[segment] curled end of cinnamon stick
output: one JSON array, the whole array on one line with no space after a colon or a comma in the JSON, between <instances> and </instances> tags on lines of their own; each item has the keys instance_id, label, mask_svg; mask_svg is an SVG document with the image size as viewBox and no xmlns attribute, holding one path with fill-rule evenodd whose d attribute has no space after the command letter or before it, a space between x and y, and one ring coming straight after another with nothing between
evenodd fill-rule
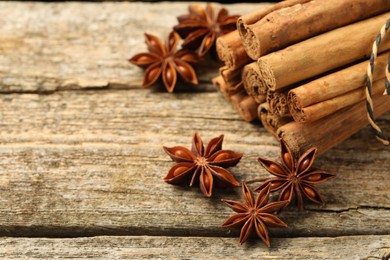
<instances>
[{"instance_id":1,"label":"curled end of cinnamon stick","mask_svg":"<svg viewBox=\"0 0 390 260\"><path fill-rule=\"evenodd\" d=\"M245 33L242 37L243 43L244 48L249 57L253 60L256 60L260 58L262 54L261 51L261 45L260 41L254 32L252 31L251 26L246 26L245 29Z\"/></svg>"},{"instance_id":2,"label":"curled end of cinnamon stick","mask_svg":"<svg viewBox=\"0 0 390 260\"><path fill-rule=\"evenodd\" d=\"M239 17L237 21L236 28L237 26L237 30L241 38L244 39L246 34L246 28L245 23L243 17Z\"/></svg>"},{"instance_id":3,"label":"curled end of cinnamon stick","mask_svg":"<svg viewBox=\"0 0 390 260\"><path fill-rule=\"evenodd\" d=\"M298 122L302 122L302 123L306 121L306 117L304 112L298 95L296 95L293 91L289 91L287 99L288 99L289 112L290 110L291 115L297 123Z\"/></svg>"},{"instance_id":4,"label":"curled end of cinnamon stick","mask_svg":"<svg viewBox=\"0 0 390 260\"><path fill-rule=\"evenodd\" d=\"M219 69L220 70L220 74L227 84L232 85L236 85L241 82L241 69L233 70L229 69L229 67L228 66L224 66Z\"/></svg>"},{"instance_id":5,"label":"curled end of cinnamon stick","mask_svg":"<svg viewBox=\"0 0 390 260\"><path fill-rule=\"evenodd\" d=\"M291 115L290 114L289 109L287 102L287 93L283 91L284 92L274 92L268 91L266 99L270 106L270 109L271 113L278 115L282 117Z\"/></svg>"},{"instance_id":6,"label":"curled end of cinnamon stick","mask_svg":"<svg viewBox=\"0 0 390 260\"><path fill-rule=\"evenodd\" d=\"M268 119L268 111L269 107L267 103L265 102L266 103L262 103L258 108L258 116L264 128L271 134L276 138L277 138L276 129L269 124Z\"/></svg>"},{"instance_id":7,"label":"curled end of cinnamon stick","mask_svg":"<svg viewBox=\"0 0 390 260\"><path fill-rule=\"evenodd\" d=\"M277 130L284 125L287 124L293 120L290 116L282 117L278 115L274 114L269 111L269 104L266 102L261 104L258 108L258 116L260 119L265 129L273 135L274 137L279 138L277 134Z\"/></svg>"},{"instance_id":8,"label":"curled end of cinnamon stick","mask_svg":"<svg viewBox=\"0 0 390 260\"><path fill-rule=\"evenodd\" d=\"M225 98L225 99L230 100L230 99L227 87L228 89L228 87L226 83L223 79L222 76L218 76L212 79L212 84L222 93Z\"/></svg>"},{"instance_id":9,"label":"curled end of cinnamon stick","mask_svg":"<svg viewBox=\"0 0 390 260\"><path fill-rule=\"evenodd\" d=\"M277 136L279 139L283 139L284 141L292 151L295 154L301 154L301 152L306 150L304 149L310 149L310 144L309 142L305 140L303 135L295 135L293 134L303 132L298 129L303 127L303 125L302 124L298 124L295 122L291 122L280 127L276 132ZM289 132L292 128L296 130L294 131Z\"/></svg>"},{"instance_id":10,"label":"curled end of cinnamon stick","mask_svg":"<svg viewBox=\"0 0 390 260\"><path fill-rule=\"evenodd\" d=\"M242 92L244 89L242 82L240 82L234 85L228 85L227 83L227 87L226 89L228 93L232 95L236 93Z\"/></svg>"},{"instance_id":11,"label":"curled end of cinnamon stick","mask_svg":"<svg viewBox=\"0 0 390 260\"><path fill-rule=\"evenodd\" d=\"M242 75L242 81L245 88L248 94L254 98L257 103L261 103L264 102L266 92L263 90L265 89L260 87L261 83L261 80L258 67L256 63L252 63L247 65L243 68Z\"/></svg>"},{"instance_id":12,"label":"curled end of cinnamon stick","mask_svg":"<svg viewBox=\"0 0 390 260\"><path fill-rule=\"evenodd\" d=\"M250 62L250 59L245 51L241 41L241 38L237 30L235 30L218 38L216 42L216 48L219 58L224 62L226 67L231 70L236 70L240 68Z\"/></svg>"},{"instance_id":13,"label":"curled end of cinnamon stick","mask_svg":"<svg viewBox=\"0 0 390 260\"><path fill-rule=\"evenodd\" d=\"M221 88L223 84L223 80L222 76L218 76L212 79L212 83L217 89L217 90L221 91Z\"/></svg>"},{"instance_id":14,"label":"curled end of cinnamon stick","mask_svg":"<svg viewBox=\"0 0 390 260\"><path fill-rule=\"evenodd\" d=\"M242 118L246 121L249 122L254 121L257 117L257 109L259 105L256 102L252 97L248 96L245 97L245 98L238 103L237 109L241 117Z\"/></svg>"},{"instance_id":15,"label":"curled end of cinnamon stick","mask_svg":"<svg viewBox=\"0 0 390 260\"><path fill-rule=\"evenodd\" d=\"M260 47L260 43L256 36L254 32L252 31L251 26L246 23L245 22L243 17L240 17L237 21L237 30L242 40L244 48L249 57L253 60L257 60L261 55Z\"/></svg>"}]
</instances>

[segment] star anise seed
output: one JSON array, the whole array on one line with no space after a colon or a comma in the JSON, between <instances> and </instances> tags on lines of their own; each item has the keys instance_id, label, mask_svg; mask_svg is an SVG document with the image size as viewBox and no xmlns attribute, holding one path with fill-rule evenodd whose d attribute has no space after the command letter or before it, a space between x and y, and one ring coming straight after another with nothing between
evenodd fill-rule
<instances>
[{"instance_id":1,"label":"star anise seed","mask_svg":"<svg viewBox=\"0 0 390 260\"><path fill-rule=\"evenodd\" d=\"M314 169L310 169L315 159L317 148L311 148L308 150L297 160L288 145L282 140L280 140L281 150L281 157L282 163L277 162L262 158L257 158L260 163L267 171L276 176L276 178L270 178L262 183L255 191L261 190L268 185L271 185L271 191L281 190L278 199L280 201L287 201L291 202L294 195L300 210L304 210L303 200L303 196L307 197L310 200L318 204L324 204L324 200L318 191L313 185L319 184L335 177L335 175L322 170Z\"/></svg>"},{"instance_id":2,"label":"star anise seed","mask_svg":"<svg viewBox=\"0 0 390 260\"><path fill-rule=\"evenodd\" d=\"M254 228L257 234L264 242L270 248L270 243L267 226L274 227L287 227L287 224L285 223L272 213L276 212L287 205L288 201L273 202L269 203L270 185L267 185L261 189L255 201L252 193L243 181L242 188L242 192L245 202L244 204L238 201L226 200L222 200L223 202L237 213L226 220L222 227L242 227L240 235L240 243L242 244L252 235Z\"/></svg>"},{"instance_id":3,"label":"star anise seed","mask_svg":"<svg viewBox=\"0 0 390 260\"><path fill-rule=\"evenodd\" d=\"M155 84L156 84L159 79L162 78L164 85L168 92L173 92L177 81L177 73L183 81L190 84L197 85L198 81L196 73L190 64L195 64L200 61L198 55L188 50L182 50L176 51L180 38L176 32L171 32L168 37L164 46L158 37L145 33L145 42L150 52L138 53L128 61L142 68L146 69L144 76L143 87L146 88Z\"/></svg>"},{"instance_id":4,"label":"star anise seed","mask_svg":"<svg viewBox=\"0 0 390 260\"><path fill-rule=\"evenodd\" d=\"M211 51L215 52L215 43L217 38L236 29L236 22L240 15L228 15L228 11L224 8L219 10L217 17L215 17L214 10L211 4L207 4L206 9L204 9L198 5L189 5L189 14L182 15L177 17L179 24L174 27L174 30L179 33L181 37L185 41L181 44L185 49L198 50L198 55L203 56L211 50Z\"/></svg>"},{"instance_id":5,"label":"star anise seed","mask_svg":"<svg viewBox=\"0 0 390 260\"><path fill-rule=\"evenodd\" d=\"M199 181L201 190L205 196L210 197L212 194L213 187L216 186L223 188L230 188L239 186L238 182L231 173L224 168L236 165L240 160L243 154L228 150L222 150L223 135L213 139L210 141L205 149L202 141L199 135L195 133L193 138L191 151L184 147L180 146L176 146L171 148L163 147L164 151L171 157L173 161L178 162L169 171L164 179L167 183L176 185L190 182L188 186L192 186Z\"/></svg>"}]
</instances>

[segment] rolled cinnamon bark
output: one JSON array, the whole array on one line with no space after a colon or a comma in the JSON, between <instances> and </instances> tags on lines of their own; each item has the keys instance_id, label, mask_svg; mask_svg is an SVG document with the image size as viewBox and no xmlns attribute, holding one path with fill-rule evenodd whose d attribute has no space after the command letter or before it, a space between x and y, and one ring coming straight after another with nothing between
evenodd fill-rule
<instances>
[{"instance_id":1,"label":"rolled cinnamon bark","mask_svg":"<svg viewBox=\"0 0 390 260\"><path fill-rule=\"evenodd\" d=\"M269 91L266 96L266 100L269 105L269 109L271 113L278 115L282 117L286 116L290 116L290 111L288 106L287 97L287 91L281 91L273 92Z\"/></svg>"},{"instance_id":2,"label":"rolled cinnamon bark","mask_svg":"<svg viewBox=\"0 0 390 260\"><path fill-rule=\"evenodd\" d=\"M250 122L256 119L257 119L257 109L258 105L254 100L253 98L247 95L245 91L241 91L230 96L230 101L233 106L238 112L241 118L245 121Z\"/></svg>"},{"instance_id":3,"label":"rolled cinnamon bark","mask_svg":"<svg viewBox=\"0 0 390 260\"><path fill-rule=\"evenodd\" d=\"M228 94L226 95L230 95L238 93L243 91L244 89L242 82L240 82L235 85L231 85L227 83L224 86L224 91Z\"/></svg>"},{"instance_id":4,"label":"rolled cinnamon bark","mask_svg":"<svg viewBox=\"0 0 390 260\"><path fill-rule=\"evenodd\" d=\"M317 147L318 151L317 153L321 154L336 145L340 143L362 128L368 125L367 112L364 100L352 106L344 109L343 110L311 123L303 123L291 122L281 127L277 130L278 137L283 138L292 150L296 153L301 153L312 147ZM390 109L390 96L380 95L373 96L374 108L375 116L378 117Z\"/></svg>"},{"instance_id":5,"label":"rolled cinnamon bark","mask_svg":"<svg viewBox=\"0 0 390 260\"><path fill-rule=\"evenodd\" d=\"M248 122L250 122L257 119L257 109L258 105L252 97L248 96L243 87L241 82L235 86L231 86L223 80L222 76L219 76L212 79L213 86L216 86L219 91L223 94L226 99L230 101L233 106L239 113L242 119Z\"/></svg>"},{"instance_id":6,"label":"rolled cinnamon bark","mask_svg":"<svg viewBox=\"0 0 390 260\"><path fill-rule=\"evenodd\" d=\"M238 108L238 104L246 97L247 97L247 95L244 91L240 91L240 92L230 95L230 101L231 101L234 108L236 109Z\"/></svg>"},{"instance_id":7,"label":"rolled cinnamon bark","mask_svg":"<svg viewBox=\"0 0 390 260\"><path fill-rule=\"evenodd\" d=\"M221 77L222 76L226 83L232 86L234 86L241 82L241 70L240 68L236 70L231 70L226 66L224 66L219 69L220 73Z\"/></svg>"},{"instance_id":8,"label":"rolled cinnamon bark","mask_svg":"<svg viewBox=\"0 0 390 260\"><path fill-rule=\"evenodd\" d=\"M236 30L229 33L218 38L216 42L216 47L217 53L219 57L226 65L227 69L232 70L236 70L247 64L252 61L247 54L244 48L242 43L241 38L237 30Z\"/></svg>"},{"instance_id":9,"label":"rolled cinnamon bark","mask_svg":"<svg viewBox=\"0 0 390 260\"><path fill-rule=\"evenodd\" d=\"M245 30L242 29L243 25L238 21L238 29L243 39L243 44L248 56L254 60L259 58L263 55L288 46L292 44L309 38L342 26L382 13L390 10L390 1L386 0L327 0L325 1L310 1L280 9L269 13L252 25L244 26Z\"/></svg>"},{"instance_id":10,"label":"rolled cinnamon bark","mask_svg":"<svg viewBox=\"0 0 390 260\"><path fill-rule=\"evenodd\" d=\"M234 86L232 86L225 82L221 75L212 80L213 85L222 93L224 97L230 101L230 96L234 94L242 91L243 87L241 83L238 84Z\"/></svg>"},{"instance_id":11,"label":"rolled cinnamon bark","mask_svg":"<svg viewBox=\"0 0 390 260\"><path fill-rule=\"evenodd\" d=\"M247 32L246 28L250 25L255 23L262 19L265 16L277 10L288 7L298 4L302 4L313 0L285 0L287 1L282 1L278 3L271 5L270 6L242 16L238 19L237 24L237 28L239 32L239 33L243 38L244 39Z\"/></svg>"},{"instance_id":12,"label":"rolled cinnamon bark","mask_svg":"<svg viewBox=\"0 0 390 260\"><path fill-rule=\"evenodd\" d=\"M278 128L276 126L276 128L271 125L268 120L269 108L268 103L262 103L258 108L258 116L262 124L266 130L276 138L278 138L276 133Z\"/></svg>"},{"instance_id":13,"label":"rolled cinnamon bark","mask_svg":"<svg viewBox=\"0 0 390 260\"><path fill-rule=\"evenodd\" d=\"M361 86L361 88L353 90L347 93L312 105L301 109L300 111L295 110L291 110L291 114L296 122L304 123L308 122L312 122L320 119L324 117L332 114L344 108L355 104L365 99L366 95L364 86ZM378 94L382 93L384 88L384 84L382 80L380 80L373 83L372 88L372 95Z\"/></svg>"},{"instance_id":14,"label":"rolled cinnamon bark","mask_svg":"<svg viewBox=\"0 0 390 260\"><path fill-rule=\"evenodd\" d=\"M283 117L274 114L269 111L269 104L265 102L258 106L258 111L257 109L258 116L260 119L265 129L270 133L277 138L278 138L277 133L277 129L290 122L294 120L289 116Z\"/></svg>"},{"instance_id":15,"label":"rolled cinnamon bark","mask_svg":"<svg viewBox=\"0 0 390 260\"><path fill-rule=\"evenodd\" d=\"M226 99L230 101L230 95L227 89L228 87L227 83L224 80L221 75L212 79L212 84L222 93L225 98Z\"/></svg>"},{"instance_id":16,"label":"rolled cinnamon bark","mask_svg":"<svg viewBox=\"0 0 390 260\"><path fill-rule=\"evenodd\" d=\"M225 83L221 75L218 76L212 79L212 83L217 89L217 90L221 91L222 85Z\"/></svg>"},{"instance_id":17,"label":"rolled cinnamon bark","mask_svg":"<svg viewBox=\"0 0 390 260\"><path fill-rule=\"evenodd\" d=\"M264 102L266 93L267 93L264 89L260 89L259 86L263 86L265 84L261 84L261 80L258 66L256 62L253 62L243 67L242 74L242 80L244 87L248 94L254 98L256 102L260 104L260 103Z\"/></svg>"},{"instance_id":18,"label":"rolled cinnamon bark","mask_svg":"<svg viewBox=\"0 0 390 260\"><path fill-rule=\"evenodd\" d=\"M240 92L244 90L244 87L241 81L234 85L231 85L226 82L221 75L212 79L212 84L222 93L226 96L227 96Z\"/></svg>"},{"instance_id":19,"label":"rolled cinnamon bark","mask_svg":"<svg viewBox=\"0 0 390 260\"><path fill-rule=\"evenodd\" d=\"M244 90L244 87L242 82L240 80L240 82L233 86L229 86L228 90L230 94L231 93L236 93Z\"/></svg>"},{"instance_id":20,"label":"rolled cinnamon bark","mask_svg":"<svg viewBox=\"0 0 390 260\"><path fill-rule=\"evenodd\" d=\"M257 119L257 109L259 105L253 98L247 95L236 105L236 108L240 115L242 119L248 122L255 121L253 120Z\"/></svg>"},{"instance_id":21,"label":"rolled cinnamon bark","mask_svg":"<svg viewBox=\"0 0 390 260\"><path fill-rule=\"evenodd\" d=\"M365 85L368 61L364 61L357 64L330 74L290 90L288 94L288 102L289 108L292 114L300 114L302 109L311 105L322 102L326 100L340 96L353 90L361 87ZM387 58L390 54L390 52L385 52L377 57L375 64L375 69L373 73L373 80L375 81L385 77L385 70L387 62Z\"/></svg>"},{"instance_id":22,"label":"rolled cinnamon bark","mask_svg":"<svg viewBox=\"0 0 390 260\"><path fill-rule=\"evenodd\" d=\"M328 71L369 56L371 53L371 48L372 42L379 30L389 17L390 12L331 31L296 44L282 50L267 55L262 57L258 60L258 64L262 81L270 91L274 91L281 89L292 84L321 74ZM384 40L381 44L380 52L390 49L390 40Z\"/></svg>"}]
</instances>

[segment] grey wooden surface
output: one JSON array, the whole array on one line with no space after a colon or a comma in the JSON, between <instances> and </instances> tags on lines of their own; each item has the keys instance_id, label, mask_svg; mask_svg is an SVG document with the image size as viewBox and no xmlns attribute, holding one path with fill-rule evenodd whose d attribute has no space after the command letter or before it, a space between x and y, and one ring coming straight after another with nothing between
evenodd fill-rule
<instances>
[{"instance_id":1,"label":"grey wooden surface","mask_svg":"<svg viewBox=\"0 0 390 260\"><path fill-rule=\"evenodd\" d=\"M65 238L57 239L43 238L39 239L27 238L0 238L0 258L17 259L21 257L41 259L46 258L55 259L61 256L65 258L88 259L124 259L145 258L162 259L160 258L189 259L197 258L204 259L321 259L329 257L333 259L385 259L388 255L390 236L355 236L328 238L313 237L307 238L273 238L273 247L269 249L257 243L251 242L241 246L237 246L237 240L232 238L191 237L149 236L128 236L124 237L112 236L100 236L88 238Z\"/></svg>"},{"instance_id":2,"label":"grey wooden surface","mask_svg":"<svg viewBox=\"0 0 390 260\"><path fill-rule=\"evenodd\" d=\"M317 186L328 202L324 207L308 204L305 212L298 212L292 208L279 216L290 226L286 229L272 229L271 249L267 249L258 239L241 246L238 241L239 230L220 229L220 225L233 212L219 202L221 198L240 199L240 190L228 191L217 190L211 199L205 198L197 188L176 187L164 183L162 179L173 164L160 147L179 145L189 147L193 133L197 131L206 142L219 134L225 133L224 147L245 153L242 162L230 169L240 181L267 177L267 173L257 162L257 156L278 159L278 143L257 123L250 124L242 121L227 101L208 83L217 70L209 69L203 74L200 87L172 94L156 89L140 89L143 71L125 61L136 53L145 50L143 32L164 36L176 22L175 16L186 12L187 3L34 3L0 2L0 140L0 236L0 258L48 258L61 257L140 258L153 257L204 258L208 256L219 258L253 257L274 258L316 258L343 259L358 258L379 259L390 255L390 190L389 185L390 151L375 140L368 127L318 158L314 166L336 173L338 178ZM227 7L234 13L245 14L262 4L238 4ZM379 121L384 131L390 132L390 114L386 113Z\"/></svg>"}]
</instances>

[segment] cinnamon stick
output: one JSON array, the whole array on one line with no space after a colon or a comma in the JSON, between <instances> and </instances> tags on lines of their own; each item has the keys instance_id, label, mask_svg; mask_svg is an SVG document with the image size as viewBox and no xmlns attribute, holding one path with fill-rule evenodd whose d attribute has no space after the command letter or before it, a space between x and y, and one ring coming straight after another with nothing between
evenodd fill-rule
<instances>
[{"instance_id":1,"label":"cinnamon stick","mask_svg":"<svg viewBox=\"0 0 390 260\"><path fill-rule=\"evenodd\" d=\"M224 83L224 81L221 75L218 76L212 79L212 83L217 89L217 90L221 91L222 86Z\"/></svg>"},{"instance_id":2,"label":"cinnamon stick","mask_svg":"<svg viewBox=\"0 0 390 260\"><path fill-rule=\"evenodd\" d=\"M266 93L268 92L262 90L260 90L259 86L265 84L261 84L261 80L258 66L256 62L253 62L243 67L242 74L242 80L244 87L248 94L254 98L256 102L260 104L260 103L264 102Z\"/></svg>"},{"instance_id":3,"label":"cinnamon stick","mask_svg":"<svg viewBox=\"0 0 390 260\"><path fill-rule=\"evenodd\" d=\"M244 48L242 43L241 38L237 30L236 30L229 33L218 38L216 42L216 47L217 53L219 57L226 65L227 69L232 70L236 70L240 68L246 64L252 61L247 54Z\"/></svg>"},{"instance_id":4,"label":"cinnamon stick","mask_svg":"<svg viewBox=\"0 0 390 260\"><path fill-rule=\"evenodd\" d=\"M242 82L240 82L235 85L231 85L227 83L224 85L225 89L224 90L230 95L243 91L244 89Z\"/></svg>"},{"instance_id":5,"label":"cinnamon stick","mask_svg":"<svg viewBox=\"0 0 390 260\"><path fill-rule=\"evenodd\" d=\"M262 19L265 16L277 10L288 7L298 4L302 4L313 0L286 0L269 6L248 14L242 16L238 19L237 24L237 28L241 36L242 36L244 39L247 32L246 28L250 25L255 23Z\"/></svg>"},{"instance_id":6,"label":"cinnamon stick","mask_svg":"<svg viewBox=\"0 0 390 260\"><path fill-rule=\"evenodd\" d=\"M271 113L269 109L269 104L265 102L266 103L263 103L259 106L257 111L259 119L261 120L262 124L267 131L277 138L277 129L290 122L294 120L289 116L284 117Z\"/></svg>"},{"instance_id":7,"label":"cinnamon stick","mask_svg":"<svg viewBox=\"0 0 390 260\"><path fill-rule=\"evenodd\" d=\"M257 109L258 105L253 98L247 95L243 88L242 83L240 83L235 86L231 86L223 80L222 76L219 76L212 79L213 86L216 86L219 91L223 94L226 99L230 101L233 106L239 113L242 119L248 122L250 122L257 119Z\"/></svg>"},{"instance_id":8,"label":"cinnamon stick","mask_svg":"<svg viewBox=\"0 0 390 260\"><path fill-rule=\"evenodd\" d=\"M243 39L243 44L248 56L255 60L259 58L263 55L328 31L390 10L390 1L386 0L328 0L324 1L304 1L304 3L291 6L274 11L269 13L255 23L255 24L244 26L244 31L240 21L238 23L238 29Z\"/></svg>"},{"instance_id":9,"label":"cinnamon stick","mask_svg":"<svg viewBox=\"0 0 390 260\"><path fill-rule=\"evenodd\" d=\"M257 103L253 98L247 95L241 100L241 101L236 104L234 104L241 117L244 121L250 122L255 120L256 118L257 120L257 109L259 105Z\"/></svg>"},{"instance_id":10,"label":"cinnamon stick","mask_svg":"<svg viewBox=\"0 0 390 260\"><path fill-rule=\"evenodd\" d=\"M236 109L238 108L238 104L248 95L243 91L236 93L230 96L230 100L234 108Z\"/></svg>"},{"instance_id":11,"label":"cinnamon stick","mask_svg":"<svg viewBox=\"0 0 390 260\"><path fill-rule=\"evenodd\" d=\"M346 65L370 55L372 42L375 38L378 31L390 16L390 12L334 30L301 42L279 51L267 55L262 57L258 60L258 64L261 76L266 88L272 91L276 91L294 83L313 77L330 70L341 66ZM390 49L390 40L384 40L381 44L380 52Z\"/></svg>"},{"instance_id":12,"label":"cinnamon stick","mask_svg":"<svg viewBox=\"0 0 390 260\"><path fill-rule=\"evenodd\" d=\"M212 78L212 84L222 93L223 93L226 98L229 98L229 94L230 95L240 92L244 90L244 87L241 81L239 82L235 85L231 85L226 82L221 75L217 77L216 76L213 80Z\"/></svg>"},{"instance_id":13,"label":"cinnamon stick","mask_svg":"<svg viewBox=\"0 0 390 260\"><path fill-rule=\"evenodd\" d=\"M364 61L357 64L330 74L290 90L288 94L288 102L290 110L292 114L299 114L302 109L304 108L344 94L361 87L365 85L366 79L366 73L368 61ZM388 56L390 55L390 52L385 52L377 57L375 64L375 69L372 76L374 81L385 78L385 70Z\"/></svg>"},{"instance_id":14,"label":"cinnamon stick","mask_svg":"<svg viewBox=\"0 0 390 260\"><path fill-rule=\"evenodd\" d=\"M226 83L232 86L234 86L241 82L241 70L240 68L236 70L231 70L226 66L224 66L219 69L220 73L221 77L222 76Z\"/></svg>"},{"instance_id":15,"label":"cinnamon stick","mask_svg":"<svg viewBox=\"0 0 390 260\"><path fill-rule=\"evenodd\" d=\"M269 91L266 96L266 100L269 105L269 109L271 113L281 116L290 116L290 111L288 106L287 97L287 91L281 91L273 92Z\"/></svg>"},{"instance_id":16,"label":"cinnamon stick","mask_svg":"<svg viewBox=\"0 0 390 260\"><path fill-rule=\"evenodd\" d=\"M241 92L234 94L230 96L230 100L233 106L238 112L241 118L245 121L250 122L256 119L257 119L257 109L258 105L254 100L253 98L247 95L245 91L241 91Z\"/></svg>"},{"instance_id":17,"label":"cinnamon stick","mask_svg":"<svg viewBox=\"0 0 390 260\"><path fill-rule=\"evenodd\" d=\"M294 110L291 110L291 113L295 121L300 123L311 122L318 120L324 117L334 113L344 108L355 104L365 99L366 95L364 86L361 86L361 88L353 90L347 93L312 105L304 108L298 111ZM373 83L372 90L372 95L378 94L382 94L384 87L384 83L382 79Z\"/></svg>"},{"instance_id":18,"label":"cinnamon stick","mask_svg":"<svg viewBox=\"0 0 390 260\"><path fill-rule=\"evenodd\" d=\"M318 150L318 154L321 154L336 145L340 143L362 128L368 125L367 112L364 100L343 110L311 123L302 124L295 122L291 122L281 127L277 131L278 137L283 138L294 152L303 152L310 148L315 146ZM373 96L374 108L375 116L378 117L390 109L390 96L380 95Z\"/></svg>"},{"instance_id":19,"label":"cinnamon stick","mask_svg":"<svg viewBox=\"0 0 390 260\"><path fill-rule=\"evenodd\" d=\"M230 95L231 95L228 90L228 87L230 87L224 80L221 75L216 77L212 79L212 84L223 94L224 98L230 101Z\"/></svg>"}]
</instances>

